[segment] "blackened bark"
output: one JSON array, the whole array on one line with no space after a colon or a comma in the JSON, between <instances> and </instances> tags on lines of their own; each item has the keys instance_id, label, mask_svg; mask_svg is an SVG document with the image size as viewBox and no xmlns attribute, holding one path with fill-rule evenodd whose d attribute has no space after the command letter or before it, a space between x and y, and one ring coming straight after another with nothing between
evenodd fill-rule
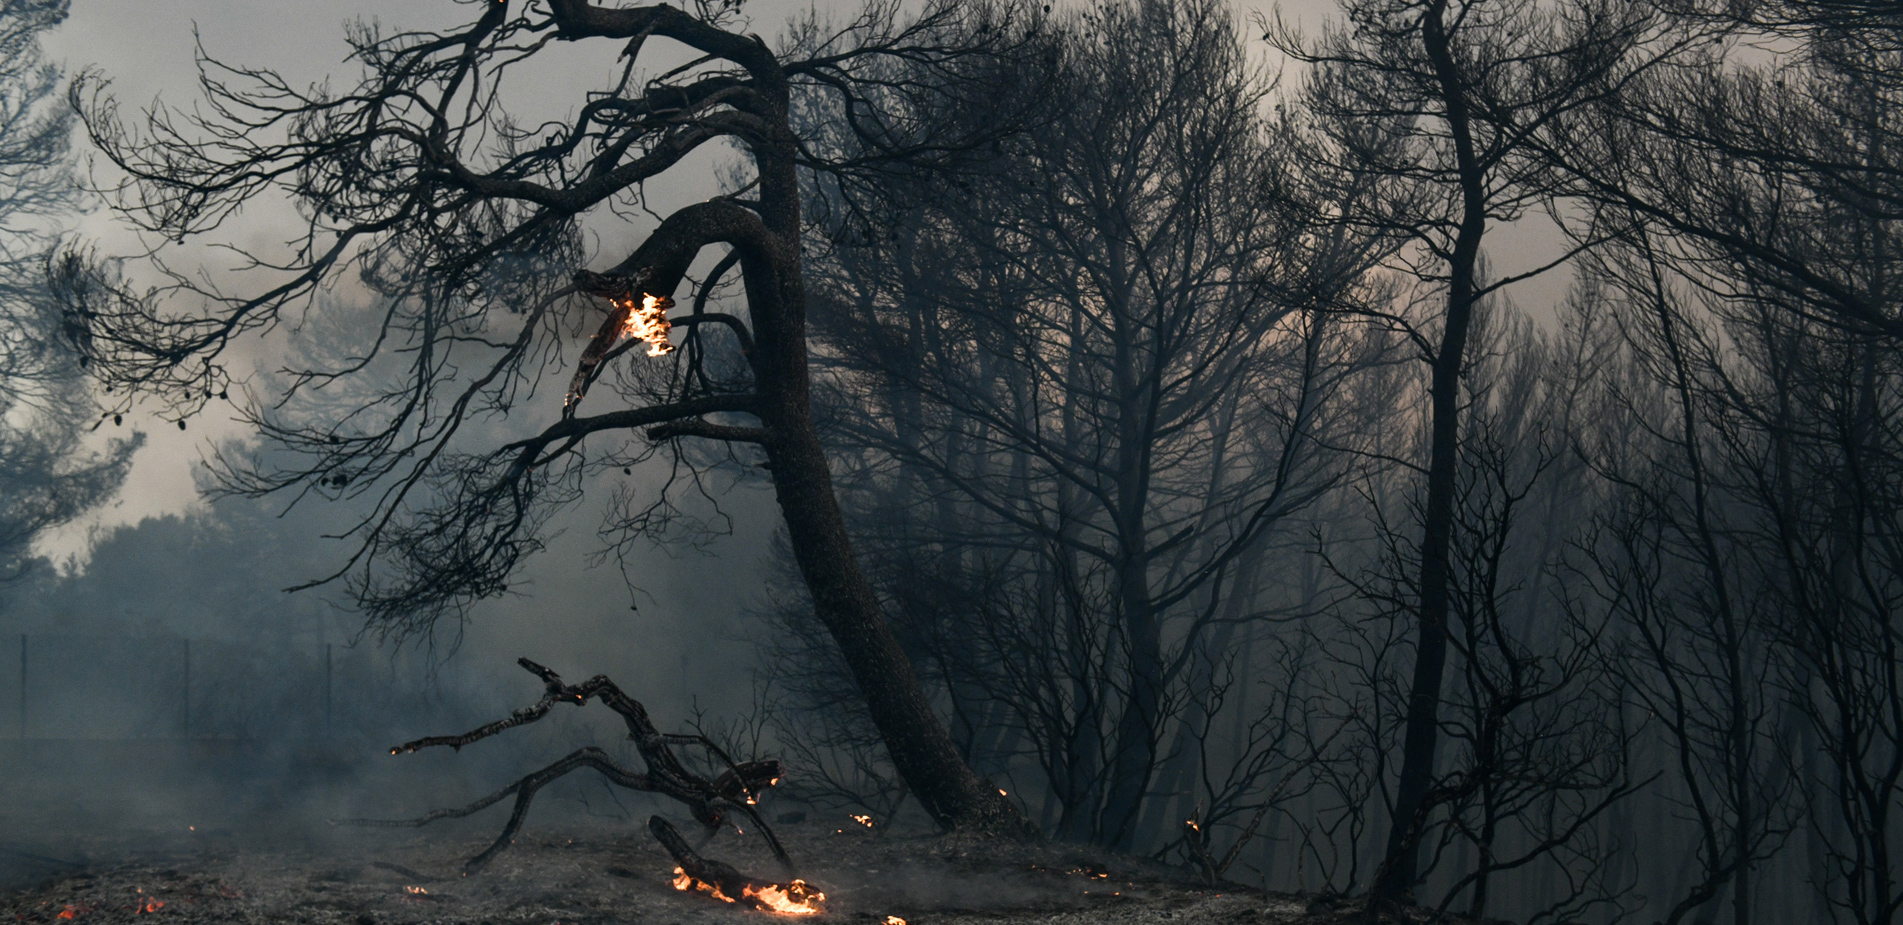
<instances>
[{"instance_id":1,"label":"blackened bark","mask_svg":"<svg viewBox=\"0 0 1903 925\"><path fill-rule=\"evenodd\" d=\"M950 828L1020 836L1031 834L1030 825L998 789L978 776L962 759L946 729L926 699L912 663L898 643L854 555L832 487L826 458L808 420L803 433L787 437L788 428L776 426L782 436L770 447L776 495L785 516L794 555L811 594L816 613L839 646L897 769L921 804L939 823Z\"/></svg>"},{"instance_id":2,"label":"blackened bark","mask_svg":"<svg viewBox=\"0 0 1903 925\"><path fill-rule=\"evenodd\" d=\"M1399 900L1417 880L1419 847L1429 806L1426 798L1433 783L1441 695L1446 658L1449 599L1449 552L1454 521L1454 499L1459 447L1459 388L1475 293L1475 271L1485 224L1486 195L1483 170L1476 154L1463 77L1453 57L1445 24L1446 1L1436 0L1424 13L1420 29L1427 55L1439 83L1447 126L1454 145L1463 209L1449 263L1449 279L1444 326L1432 367L1431 392L1432 429L1421 553L1416 658L1409 696L1402 762L1386 852L1370 894L1377 903Z\"/></svg>"},{"instance_id":3,"label":"blackened bark","mask_svg":"<svg viewBox=\"0 0 1903 925\"><path fill-rule=\"evenodd\" d=\"M898 773L934 820L946 828L1027 838L1036 831L1004 794L970 769L926 697L912 662L900 646L856 557L836 497L827 460L812 419L801 254L801 209L795 168L797 141L787 123L787 85L777 68L749 64L769 105L760 114L771 130L751 147L760 174L757 210L713 202L696 208L708 211L710 220L689 222L677 239L668 237L668 221L618 271L652 281L656 295L671 294L700 248L716 240L732 243L739 255L753 327L750 361L756 383L756 413L764 426L758 441L766 453L792 549L819 618L839 647Z\"/></svg>"}]
</instances>

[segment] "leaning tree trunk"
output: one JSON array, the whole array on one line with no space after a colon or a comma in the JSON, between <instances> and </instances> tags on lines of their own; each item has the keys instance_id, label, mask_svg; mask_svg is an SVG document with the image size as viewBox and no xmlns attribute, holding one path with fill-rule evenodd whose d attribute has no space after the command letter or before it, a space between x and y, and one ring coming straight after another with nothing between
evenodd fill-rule
<instances>
[{"instance_id":1,"label":"leaning tree trunk","mask_svg":"<svg viewBox=\"0 0 1903 925\"><path fill-rule=\"evenodd\" d=\"M1021 831L1028 825L1001 792L974 773L959 754L949 734L925 696L913 666L881 612L880 606L854 555L832 488L824 454L809 425L807 433L786 438L769 447L776 494L786 520L791 547L814 604L815 612L838 645L895 765L922 806L937 820L949 826L1002 832Z\"/></svg>"},{"instance_id":2,"label":"leaning tree trunk","mask_svg":"<svg viewBox=\"0 0 1903 925\"><path fill-rule=\"evenodd\" d=\"M1023 836L1035 831L1006 795L971 771L926 696L915 670L891 628L853 550L812 416L801 259L801 218L795 166L796 142L786 122L786 88L782 77L773 82L772 132L752 145L759 172L759 201L752 209L716 199L672 214L609 278L629 280L650 294L670 297L698 253L709 244L728 243L738 253L753 328L748 357L756 386L745 408L762 421L759 429L716 425L698 419L669 422L650 431L651 437L704 437L757 443L765 452L795 558L818 616L839 648L898 773L934 820L947 828ZM749 65L759 76L765 64Z\"/></svg>"},{"instance_id":3,"label":"leaning tree trunk","mask_svg":"<svg viewBox=\"0 0 1903 925\"><path fill-rule=\"evenodd\" d=\"M800 251L799 193L794 166L794 148L790 131L776 149L759 157L762 215L778 243L774 271L778 288L770 339L763 339L755 368L773 380L761 382L762 415L771 436L764 443L792 549L818 615L839 647L898 772L929 814L946 827L1022 835L1030 831L1029 823L1000 790L978 776L961 757L949 733L927 699L912 662L901 647L854 552L812 417Z\"/></svg>"}]
</instances>

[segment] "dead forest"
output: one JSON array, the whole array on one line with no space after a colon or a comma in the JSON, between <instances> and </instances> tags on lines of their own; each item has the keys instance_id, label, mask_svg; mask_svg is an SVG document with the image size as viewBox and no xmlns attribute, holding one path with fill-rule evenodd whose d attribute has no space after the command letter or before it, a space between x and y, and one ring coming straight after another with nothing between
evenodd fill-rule
<instances>
[{"instance_id":1,"label":"dead forest","mask_svg":"<svg viewBox=\"0 0 1903 925\"><path fill-rule=\"evenodd\" d=\"M19 736L0 764L22 797L0 812L0 910L45 923L156 914L204 921L725 921L753 913L871 921L1297 921L1875 925L1903 924L1903 5L1896 0L849 0L434 0L299 39L329 63L318 80L209 40L171 51L197 68L196 96L145 99L110 60L57 60L44 47L83 26L87 0L0 0L0 651ZM98 826L139 862L81 862L40 813L112 799L220 812L115 776L174 762L179 788L224 788L275 836ZM194 452L195 508L85 530L148 492L150 459Z\"/></svg>"}]
</instances>

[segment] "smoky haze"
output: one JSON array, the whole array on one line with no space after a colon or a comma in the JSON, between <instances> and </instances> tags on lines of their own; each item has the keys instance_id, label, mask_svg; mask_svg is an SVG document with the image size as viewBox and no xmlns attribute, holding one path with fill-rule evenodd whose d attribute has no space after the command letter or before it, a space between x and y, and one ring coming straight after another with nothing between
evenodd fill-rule
<instances>
[{"instance_id":1,"label":"smoky haze","mask_svg":"<svg viewBox=\"0 0 1903 925\"><path fill-rule=\"evenodd\" d=\"M349 525L350 505L201 499L203 454L223 442L246 439L239 423L214 413L197 418L188 432L135 412L122 425L147 437L117 497L92 513L41 538L42 567L0 592L0 695L7 783L18 796L0 811L0 886L19 887L64 869L62 862L154 846L186 846L206 832L238 840L329 837L328 818L401 817L491 791L522 772L594 740L612 746L618 736L596 716L565 717L458 756L389 757L387 747L423 735L460 731L533 703L541 688L514 660L529 657L575 680L608 673L672 728L683 727L698 708L717 718L749 705L758 629L745 616L758 603L774 510L757 483L742 482L720 500L733 532L704 549L648 548L604 560L591 518L577 515L505 596L477 607L466 624L400 643L364 634L362 617L335 603L335 590L284 591L337 569L351 546L323 536ZM130 104L185 103L198 94L192 42L221 57L280 69L295 85L353 73L343 62L342 25L361 16L395 28L428 25L461 11L347 2L151 4L82 0L44 41L49 55L72 72L95 67ZM527 93L558 100L574 98L595 81L549 69ZM135 240L103 213L65 223L118 249ZM689 201L716 188L692 179L669 196ZM247 233L266 240L282 214L254 223ZM786 12L763 4L758 19L768 31Z\"/></svg>"},{"instance_id":2,"label":"smoky haze","mask_svg":"<svg viewBox=\"0 0 1903 925\"><path fill-rule=\"evenodd\" d=\"M1903 914L1903 536L1903 366L1899 366L1903 56L1892 3L1597 0L1313 0L1281 6L1210 1L673 4L682 40L525 40L580 4L76 1L41 43L77 89L70 123L56 91L45 110L100 186L146 167L120 213L61 187L0 257L1 344L47 347L0 370L0 460L26 459L0 486L0 890L119 862L289 848L367 858L396 838L493 837L502 807L403 833L331 825L463 806L587 745L634 769L647 756L599 703L468 745L392 757L391 746L501 720L544 694L522 657L576 682L606 674L667 732L702 733L738 758L781 761L764 815L810 837L974 827L1159 862L1211 892L1249 888L1520 921L1894 925ZM299 200L248 192L246 168L285 163L200 97L194 42L212 59L362 94L297 107ZM419 90L387 59L345 60L348 21L467 36L480 86L504 88L424 145ZM622 827L681 806L577 773L538 797L529 832ZM286 274L246 253L325 277L261 334L219 293L254 294ZM350 226L367 256L342 271L294 242ZM225 144L155 134L139 109L200 113ZM628 351L635 316L672 309L674 350ZM200 306L245 335L228 345L161 311ZM337 140L370 111L397 124L388 149ZM693 149L656 178L626 168L678 143ZM752 33L803 71L760 69ZM61 8L61 0L0 0L0 17ZM927 9L924 51L890 24ZM936 873L902 888L956 903ZM385 210L413 193L442 215ZM286 591L358 563L357 578ZM751 813L748 784L720 798Z\"/></svg>"}]
</instances>

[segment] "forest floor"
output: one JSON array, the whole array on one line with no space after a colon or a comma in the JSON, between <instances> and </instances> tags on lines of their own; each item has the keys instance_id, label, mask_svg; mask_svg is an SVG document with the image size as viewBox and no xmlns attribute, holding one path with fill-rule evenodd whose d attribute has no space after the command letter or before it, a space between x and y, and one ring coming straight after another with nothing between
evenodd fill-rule
<instances>
[{"instance_id":1,"label":"forest floor","mask_svg":"<svg viewBox=\"0 0 1903 925\"><path fill-rule=\"evenodd\" d=\"M28 889L0 895L0 922L88 925L211 922L256 925L423 925L429 923L592 925L627 922L660 925L745 925L792 917L745 909L671 886L673 863L641 826L581 826L529 830L479 874L462 878L459 865L488 844L484 836L407 830L351 830L353 834L275 847L194 831L117 854L101 845L88 855L97 860L68 867ZM1165 865L1059 845L1004 845L955 839L878 834L809 824L784 827L780 833L803 878L827 894L824 913L803 921L883 925L895 917L910 925L1122 925L1217 923L1311 925L1366 920L1323 898L1268 893L1231 883L1210 888ZM758 840L729 832L707 845L705 853L764 880L781 877Z\"/></svg>"}]
</instances>

